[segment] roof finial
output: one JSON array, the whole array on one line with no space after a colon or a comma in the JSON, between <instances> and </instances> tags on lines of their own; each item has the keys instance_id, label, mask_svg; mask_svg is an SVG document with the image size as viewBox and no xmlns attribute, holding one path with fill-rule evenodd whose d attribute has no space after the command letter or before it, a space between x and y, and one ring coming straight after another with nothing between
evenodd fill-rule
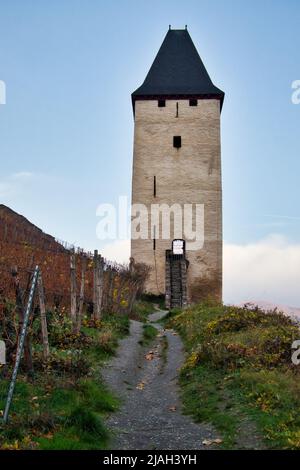
<instances>
[{"instance_id":1,"label":"roof finial","mask_svg":"<svg viewBox=\"0 0 300 470\"><path fill-rule=\"evenodd\" d=\"M171 25L169 23L169 30L171 30Z\"/></svg>"},{"instance_id":2,"label":"roof finial","mask_svg":"<svg viewBox=\"0 0 300 470\"><path fill-rule=\"evenodd\" d=\"M185 25L185 30L187 30L187 25Z\"/></svg>"}]
</instances>

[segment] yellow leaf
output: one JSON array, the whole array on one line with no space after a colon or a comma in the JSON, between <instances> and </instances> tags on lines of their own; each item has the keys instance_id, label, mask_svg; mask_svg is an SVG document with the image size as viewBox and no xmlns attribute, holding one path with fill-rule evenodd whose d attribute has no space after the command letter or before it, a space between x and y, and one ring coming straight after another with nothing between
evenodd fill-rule
<instances>
[{"instance_id":1,"label":"yellow leaf","mask_svg":"<svg viewBox=\"0 0 300 470\"><path fill-rule=\"evenodd\" d=\"M145 386L145 382L143 381L142 381L137 385L136 389L143 390Z\"/></svg>"}]
</instances>

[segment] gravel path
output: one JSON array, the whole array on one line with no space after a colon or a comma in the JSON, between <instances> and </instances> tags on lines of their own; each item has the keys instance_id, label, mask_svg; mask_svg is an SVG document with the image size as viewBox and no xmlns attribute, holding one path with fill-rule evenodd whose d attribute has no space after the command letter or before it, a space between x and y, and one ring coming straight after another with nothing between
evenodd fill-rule
<instances>
[{"instance_id":1,"label":"gravel path","mask_svg":"<svg viewBox=\"0 0 300 470\"><path fill-rule=\"evenodd\" d=\"M139 343L143 333L143 326L141 322L131 321L130 335L121 341L119 347L117 355L107 366L103 371L103 377L110 388L122 399L123 405L120 410L109 417L107 423L113 434L112 449L123 449L136 450L141 449L152 450L156 449L163 450L189 449L190 450L207 448L201 443L205 439L213 439L218 437L209 425L193 423L190 417L184 416L181 412L181 407L177 382L179 369L184 361L184 356L181 338L172 330L164 330L158 323L152 323L158 330L158 335L151 347L143 348ZM150 315L149 321L156 322L167 313L160 311Z\"/></svg>"}]
</instances>

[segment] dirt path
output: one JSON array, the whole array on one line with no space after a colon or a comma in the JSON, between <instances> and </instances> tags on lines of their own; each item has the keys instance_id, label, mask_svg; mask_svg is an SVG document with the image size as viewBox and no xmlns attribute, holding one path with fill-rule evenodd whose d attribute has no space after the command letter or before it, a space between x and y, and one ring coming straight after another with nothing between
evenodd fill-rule
<instances>
[{"instance_id":1,"label":"dirt path","mask_svg":"<svg viewBox=\"0 0 300 470\"><path fill-rule=\"evenodd\" d=\"M111 447L115 449L129 449L133 450L144 449L149 450L160 449L201 449L205 448L201 441L218 437L209 425L193 423L190 417L182 416L177 384L178 370L182 365L184 360L183 346L180 337L171 330L164 331L159 323L152 323L158 330L158 336L150 348L143 348L139 343L142 337L143 331L143 324L132 320L130 335L121 341L117 355L109 365L104 369L103 374L104 379L107 383L123 401L120 411L112 415L108 420L108 427L112 430L114 437ZM149 316L149 321L156 322L167 312L157 312Z\"/></svg>"}]
</instances>

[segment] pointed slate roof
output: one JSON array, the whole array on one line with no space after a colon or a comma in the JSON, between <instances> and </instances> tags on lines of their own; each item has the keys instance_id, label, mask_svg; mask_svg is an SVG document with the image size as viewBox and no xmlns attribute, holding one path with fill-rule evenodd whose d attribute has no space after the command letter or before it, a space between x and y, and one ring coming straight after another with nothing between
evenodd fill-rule
<instances>
[{"instance_id":1,"label":"pointed slate roof","mask_svg":"<svg viewBox=\"0 0 300 470\"><path fill-rule=\"evenodd\" d=\"M175 30L169 29L143 84L137 90L132 93L133 108L136 100L166 98L172 99L181 98L215 98L220 99L221 107L224 99L224 92L215 86L212 82L200 57L187 30Z\"/></svg>"}]
</instances>

